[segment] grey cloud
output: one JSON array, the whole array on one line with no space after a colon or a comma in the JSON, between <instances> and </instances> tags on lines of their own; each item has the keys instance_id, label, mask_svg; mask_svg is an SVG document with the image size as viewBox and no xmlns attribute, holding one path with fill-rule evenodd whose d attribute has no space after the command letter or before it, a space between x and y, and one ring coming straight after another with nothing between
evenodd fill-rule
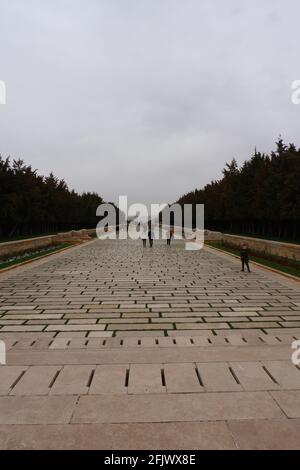
<instances>
[{"instance_id":1,"label":"grey cloud","mask_svg":"<svg viewBox=\"0 0 300 470\"><path fill-rule=\"evenodd\" d=\"M226 161L236 157L240 163L250 156L255 146L264 151L270 151L279 133L287 140L300 144L298 135L300 108L292 104L290 98L290 83L300 77L298 54L300 3L296 0L254 0L250 2L233 0L92 0L0 0L0 80L5 80L7 87L7 105L0 107L0 153L23 158L42 172L53 171L78 191L96 190L107 200L117 201L119 194L127 194L132 202L171 202L183 193L219 177Z\"/></svg>"}]
</instances>

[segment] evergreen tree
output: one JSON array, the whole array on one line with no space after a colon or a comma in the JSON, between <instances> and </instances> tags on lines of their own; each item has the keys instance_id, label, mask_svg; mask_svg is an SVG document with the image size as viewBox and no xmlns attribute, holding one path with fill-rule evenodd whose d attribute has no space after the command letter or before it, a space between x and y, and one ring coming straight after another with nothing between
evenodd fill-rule
<instances>
[{"instance_id":1,"label":"evergreen tree","mask_svg":"<svg viewBox=\"0 0 300 470\"><path fill-rule=\"evenodd\" d=\"M96 217L96 208L104 201L97 193L84 193L80 195L74 191L70 191L64 180L60 180L52 173L46 177L38 175L36 170L25 164L23 160L13 160L9 158L3 159L0 155L0 237L10 237L20 235L40 234L66 230L86 228L94 228L98 221Z\"/></svg>"},{"instance_id":2,"label":"evergreen tree","mask_svg":"<svg viewBox=\"0 0 300 470\"><path fill-rule=\"evenodd\" d=\"M300 240L300 150L293 144L285 145L281 137L276 144L276 150L269 155L259 153L256 149L251 159L247 161L239 168L235 159L225 165L222 179L210 183L200 190L196 190L181 197L178 202L182 204L205 204L205 225L207 229L261 236Z\"/></svg>"}]
</instances>

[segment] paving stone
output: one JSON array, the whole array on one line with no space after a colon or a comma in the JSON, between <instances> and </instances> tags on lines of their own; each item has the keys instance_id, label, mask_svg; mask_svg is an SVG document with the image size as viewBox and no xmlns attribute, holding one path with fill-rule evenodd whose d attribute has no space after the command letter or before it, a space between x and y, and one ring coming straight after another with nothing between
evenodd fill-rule
<instances>
[{"instance_id":1,"label":"paving stone","mask_svg":"<svg viewBox=\"0 0 300 470\"><path fill-rule=\"evenodd\" d=\"M300 391L299 390L295 391L274 391L270 392L271 395L275 400L288 418L300 418Z\"/></svg>"},{"instance_id":2,"label":"paving stone","mask_svg":"<svg viewBox=\"0 0 300 470\"><path fill-rule=\"evenodd\" d=\"M152 394L165 392L166 390L162 380L162 374L163 366L159 364L133 364L130 368L130 372L128 388L128 394Z\"/></svg>"},{"instance_id":3,"label":"paving stone","mask_svg":"<svg viewBox=\"0 0 300 470\"><path fill-rule=\"evenodd\" d=\"M206 421L240 419L274 419L283 417L283 413L267 392L232 392L221 393L193 394L193 400L190 394L125 395L121 396L81 396L72 419L72 423L126 423Z\"/></svg>"},{"instance_id":4,"label":"paving stone","mask_svg":"<svg viewBox=\"0 0 300 470\"><path fill-rule=\"evenodd\" d=\"M184 449L195 450L201 450L216 449L221 450L236 449L235 445L227 426L225 422L202 422L198 423L150 423L85 425L46 425L0 426L0 450L7 450L15 449L30 450L138 450L180 450Z\"/></svg>"},{"instance_id":5,"label":"paving stone","mask_svg":"<svg viewBox=\"0 0 300 470\"><path fill-rule=\"evenodd\" d=\"M35 309L37 307L34 305L2 305L2 307L0 305L0 309L1 308L5 308L5 311L9 311L26 310L30 311Z\"/></svg>"},{"instance_id":6,"label":"paving stone","mask_svg":"<svg viewBox=\"0 0 300 470\"><path fill-rule=\"evenodd\" d=\"M49 320L58 320L62 318L63 316L63 314L48 314L40 313L38 314L29 314L21 315L17 314L11 315L6 315L2 318L12 318L18 320L44 320L42 321Z\"/></svg>"},{"instance_id":7,"label":"paving stone","mask_svg":"<svg viewBox=\"0 0 300 470\"><path fill-rule=\"evenodd\" d=\"M105 365L101 366L97 366L94 374L89 392L91 394L106 394L110 395L115 394L123 394L127 393L127 389L128 385L126 382L127 376L129 379L129 365Z\"/></svg>"},{"instance_id":8,"label":"paving stone","mask_svg":"<svg viewBox=\"0 0 300 470\"><path fill-rule=\"evenodd\" d=\"M123 318L118 318L114 319L110 318L111 319L100 319L98 320L98 324L104 324L102 323L109 324L110 326L114 325L115 328L118 328L119 326L124 324L129 325L133 324L133 328L136 324L149 324L149 319L147 318L137 318L133 319L125 318L121 317Z\"/></svg>"},{"instance_id":9,"label":"paving stone","mask_svg":"<svg viewBox=\"0 0 300 470\"><path fill-rule=\"evenodd\" d=\"M237 381L234 375L230 369L229 364L225 363L198 363L197 366L201 380L206 391L213 392L226 392L241 391L242 389L241 385Z\"/></svg>"},{"instance_id":10,"label":"paving stone","mask_svg":"<svg viewBox=\"0 0 300 470\"><path fill-rule=\"evenodd\" d=\"M234 346L244 346L246 343L245 339L241 336L237 335L231 335L226 339L228 339L228 343Z\"/></svg>"},{"instance_id":11,"label":"paving stone","mask_svg":"<svg viewBox=\"0 0 300 470\"><path fill-rule=\"evenodd\" d=\"M245 390L253 391L258 390L275 390L279 388L278 384L274 381L260 363L256 362L245 362L243 363L231 363L231 367L239 381Z\"/></svg>"},{"instance_id":12,"label":"paving stone","mask_svg":"<svg viewBox=\"0 0 300 470\"><path fill-rule=\"evenodd\" d=\"M286 328L287 328L296 327L294 328L300 327L300 321L290 321L288 322L280 322L280 325Z\"/></svg>"},{"instance_id":13,"label":"paving stone","mask_svg":"<svg viewBox=\"0 0 300 470\"><path fill-rule=\"evenodd\" d=\"M0 318L0 326L3 325L13 326L14 325L22 325L24 322L24 320L7 320Z\"/></svg>"},{"instance_id":14,"label":"paving stone","mask_svg":"<svg viewBox=\"0 0 300 470\"><path fill-rule=\"evenodd\" d=\"M171 323L178 323L197 322L202 323L204 317L187 317L183 318L173 317L168 317L166 321L166 318L156 318L152 319L152 323L164 323L167 321Z\"/></svg>"},{"instance_id":15,"label":"paving stone","mask_svg":"<svg viewBox=\"0 0 300 470\"><path fill-rule=\"evenodd\" d=\"M297 336L295 335L300 335L300 328L282 328L278 331L277 329L276 335L277 337L278 333L282 334L291 335ZM264 328L264 330L266 333L267 334L274 335L274 329L268 329Z\"/></svg>"},{"instance_id":16,"label":"paving stone","mask_svg":"<svg viewBox=\"0 0 300 470\"><path fill-rule=\"evenodd\" d=\"M257 322L282 322L282 321L281 317L277 316L276 317L273 313L271 316L260 316L255 318L254 321Z\"/></svg>"},{"instance_id":17,"label":"paving stone","mask_svg":"<svg viewBox=\"0 0 300 470\"><path fill-rule=\"evenodd\" d=\"M204 391L203 386L200 384L196 369L194 364L187 363L189 364L165 364L163 367L165 378L166 385L168 393L190 393L195 392L199 393Z\"/></svg>"},{"instance_id":18,"label":"paving stone","mask_svg":"<svg viewBox=\"0 0 300 470\"><path fill-rule=\"evenodd\" d=\"M257 312L253 311L229 311L223 312L225 311L220 311L219 314L223 317L223 321L226 320L227 322L227 318L226 317L234 318L235 317L239 318L240 317L247 317L245 318L252 317L258 317L259 315Z\"/></svg>"},{"instance_id":19,"label":"paving stone","mask_svg":"<svg viewBox=\"0 0 300 470\"><path fill-rule=\"evenodd\" d=\"M255 321L247 323L246 327L250 329L269 328L280 328L280 326L278 323L274 322L253 322ZM231 325L233 329L236 329L245 328L245 323L238 323L232 322Z\"/></svg>"},{"instance_id":20,"label":"paving stone","mask_svg":"<svg viewBox=\"0 0 300 470\"><path fill-rule=\"evenodd\" d=\"M21 396L16 397L11 396L7 397L0 397L0 425L21 424L23 425L28 424L61 424L68 423L70 420L76 403L77 397L49 397L35 396L27 397Z\"/></svg>"},{"instance_id":21,"label":"paving stone","mask_svg":"<svg viewBox=\"0 0 300 470\"><path fill-rule=\"evenodd\" d=\"M234 439L239 449L244 450L298 450L300 447L300 420L294 419L292 420L282 419L280 420L267 420L263 421L259 420L243 421L229 421L228 425Z\"/></svg>"},{"instance_id":22,"label":"paving stone","mask_svg":"<svg viewBox=\"0 0 300 470\"><path fill-rule=\"evenodd\" d=\"M156 346L156 342L155 338L151 337L144 337L142 338L141 339L141 346L144 347L152 347Z\"/></svg>"},{"instance_id":23,"label":"paving stone","mask_svg":"<svg viewBox=\"0 0 300 470\"><path fill-rule=\"evenodd\" d=\"M68 348L85 349L87 346L88 340L85 338L72 338L68 345Z\"/></svg>"},{"instance_id":24,"label":"paving stone","mask_svg":"<svg viewBox=\"0 0 300 470\"><path fill-rule=\"evenodd\" d=\"M288 361L264 361L264 365L269 372L283 389L300 389L300 370L294 365Z\"/></svg>"},{"instance_id":25,"label":"paving stone","mask_svg":"<svg viewBox=\"0 0 300 470\"><path fill-rule=\"evenodd\" d=\"M70 340L69 338L55 338L49 347L49 349L66 349L68 346L68 342L69 344Z\"/></svg>"},{"instance_id":26,"label":"paving stone","mask_svg":"<svg viewBox=\"0 0 300 470\"><path fill-rule=\"evenodd\" d=\"M210 345L210 338L209 338L205 336L193 336L193 341L194 345L199 346L205 347Z\"/></svg>"},{"instance_id":27,"label":"paving stone","mask_svg":"<svg viewBox=\"0 0 300 470\"><path fill-rule=\"evenodd\" d=\"M18 339L13 346L14 348L21 349L27 349L31 347L33 343L33 342L32 338L28 339L26 339L18 338Z\"/></svg>"},{"instance_id":28,"label":"paving stone","mask_svg":"<svg viewBox=\"0 0 300 470\"><path fill-rule=\"evenodd\" d=\"M164 331L134 331L128 330L130 331L116 331L115 334L118 337L136 337L140 338L141 336L146 337L151 337L151 336L156 338L159 337L163 337L164 335Z\"/></svg>"},{"instance_id":29,"label":"paving stone","mask_svg":"<svg viewBox=\"0 0 300 470\"><path fill-rule=\"evenodd\" d=\"M3 332L16 332L14 333L23 332L39 332L44 330L45 326L46 325L37 326L39 325L21 325L15 326L11 325L9 326L3 326L0 331ZM61 324L60 327L61 329Z\"/></svg>"},{"instance_id":30,"label":"paving stone","mask_svg":"<svg viewBox=\"0 0 300 470\"><path fill-rule=\"evenodd\" d=\"M130 324L110 324L108 323L107 331L108 330L116 330L120 331L127 330L140 330L144 331L149 330L159 330L172 329L173 327L172 323L152 324L154 323L148 324L142 324L138 323Z\"/></svg>"},{"instance_id":31,"label":"paving stone","mask_svg":"<svg viewBox=\"0 0 300 470\"><path fill-rule=\"evenodd\" d=\"M11 388L22 375L26 371L27 367L21 366L12 366L8 365L6 366L0 366L0 395L7 395L9 392Z\"/></svg>"},{"instance_id":32,"label":"paving stone","mask_svg":"<svg viewBox=\"0 0 300 470\"><path fill-rule=\"evenodd\" d=\"M128 338L124 338L126 339L122 340L122 345L125 347L137 347L139 343L140 340L138 338L134 337L130 337Z\"/></svg>"},{"instance_id":33,"label":"paving stone","mask_svg":"<svg viewBox=\"0 0 300 470\"><path fill-rule=\"evenodd\" d=\"M56 380L50 390L50 395L82 395L88 392L88 387L91 376L93 370L93 366L77 365L66 365L60 372Z\"/></svg>"},{"instance_id":34,"label":"paving stone","mask_svg":"<svg viewBox=\"0 0 300 470\"><path fill-rule=\"evenodd\" d=\"M193 338L180 336L174 338L177 346L182 347L193 347L194 345L194 343L192 339Z\"/></svg>"},{"instance_id":35,"label":"paving stone","mask_svg":"<svg viewBox=\"0 0 300 470\"><path fill-rule=\"evenodd\" d=\"M257 339L260 339L262 342L259 342L258 340L257 344L261 345L263 341L265 343L269 345L278 345L280 342L277 337L269 335L262 335ZM251 342L250 343L251 345Z\"/></svg>"},{"instance_id":36,"label":"paving stone","mask_svg":"<svg viewBox=\"0 0 300 470\"><path fill-rule=\"evenodd\" d=\"M61 366L33 366L26 370L24 375L12 390L10 395L23 395L21 396L30 395L48 395L50 391L50 387L52 382L60 370Z\"/></svg>"},{"instance_id":37,"label":"paving stone","mask_svg":"<svg viewBox=\"0 0 300 470\"><path fill-rule=\"evenodd\" d=\"M175 345L173 338L165 337L163 337L158 339L158 345L161 347L174 347Z\"/></svg>"},{"instance_id":38,"label":"paving stone","mask_svg":"<svg viewBox=\"0 0 300 470\"><path fill-rule=\"evenodd\" d=\"M100 332L90 331L88 335L88 338L108 338L112 337L113 333L114 332L104 331Z\"/></svg>"},{"instance_id":39,"label":"paving stone","mask_svg":"<svg viewBox=\"0 0 300 470\"><path fill-rule=\"evenodd\" d=\"M80 324L87 325L96 324L97 320L95 319L83 318L85 319L69 319L68 323L66 324L71 325L82 325Z\"/></svg>"},{"instance_id":40,"label":"paving stone","mask_svg":"<svg viewBox=\"0 0 300 470\"><path fill-rule=\"evenodd\" d=\"M68 325L51 325L47 326L46 331L68 331L66 332L73 331L95 331L99 330L103 331L105 329L105 325L100 325L96 324L96 325L92 324L74 325L66 324Z\"/></svg>"},{"instance_id":41,"label":"paving stone","mask_svg":"<svg viewBox=\"0 0 300 470\"><path fill-rule=\"evenodd\" d=\"M200 329L198 330L223 329L230 329L230 326L226 323L178 323L177 322L176 327L178 330L182 329L191 330L195 330Z\"/></svg>"}]
</instances>

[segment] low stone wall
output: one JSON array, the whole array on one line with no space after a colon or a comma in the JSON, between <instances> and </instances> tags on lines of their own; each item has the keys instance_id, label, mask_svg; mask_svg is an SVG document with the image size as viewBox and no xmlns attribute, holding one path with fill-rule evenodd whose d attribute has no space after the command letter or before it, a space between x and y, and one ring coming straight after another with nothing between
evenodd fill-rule
<instances>
[{"instance_id":1,"label":"low stone wall","mask_svg":"<svg viewBox=\"0 0 300 470\"><path fill-rule=\"evenodd\" d=\"M206 230L204 230L204 235L205 241L215 241L222 242L223 235L221 232L217 232Z\"/></svg>"},{"instance_id":2,"label":"low stone wall","mask_svg":"<svg viewBox=\"0 0 300 470\"><path fill-rule=\"evenodd\" d=\"M68 232L55 235L41 237L21 240L2 243L0 243L0 259L6 259L15 256L23 254L21 253L31 252L57 245L64 243L70 243L74 244L79 243L90 240L96 233L95 228L90 230L84 230Z\"/></svg>"},{"instance_id":3,"label":"low stone wall","mask_svg":"<svg viewBox=\"0 0 300 470\"><path fill-rule=\"evenodd\" d=\"M266 254L278 256L294 260L300 260L300 245L280 242L268 240L249 237L233 235L226 234L222 234L221 240L225 245L231 246L235 248L240 247L244 243L248 244L249 249L258 252Z\"/></svg>"},{"instance_id":4,"label":"low stone wall","mask_svg":"<svg viewBox=\"0 0 300 470\"><path fill-rule=\"evenodd\" d=\"M56 235L34 238L10 242L0 243L0 259L3 259L21 254L26 252L30 252L64 243L81 243L90 239L96 236L96 229L90 229L63 233ZM205 230L205 241L213 241L220 242L238 249L243 243L247 243L249 249L258 252L279 256L285 258L296 260L300 261L300 245L273 241L249 237L225 234Z\"/></svg>"},{"instance_id":5,"label":"low stone wall","mask_svg":"<svg viewBox=\"0 0 300 470\"><path fill-rule=\"evenodd\" d=\"M0 243L0 259L4 259L9 257L18 255L24 253L28 251L34 251L54 245L54 236L44 236L46 237L41 237L10 242Z\"/></svg>"}]
</instances>

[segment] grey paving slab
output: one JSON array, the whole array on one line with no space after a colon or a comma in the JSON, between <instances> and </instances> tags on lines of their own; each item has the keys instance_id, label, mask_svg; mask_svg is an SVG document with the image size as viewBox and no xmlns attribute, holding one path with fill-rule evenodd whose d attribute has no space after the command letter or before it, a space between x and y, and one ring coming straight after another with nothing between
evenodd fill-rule
<instances>
[{"instance_id":1,"label":"grey paving slab","mask_svg":"<svg viewBox=\"0 0 300 470\"><path fill-rule=\"evenodd\" d=\"M200 378L206 391L214 392L237 391L242 391L242 387L238 382L232 370L227 363L201 363L197 365Z\"/></svg>"},{"instance_id":2,"label":"grey paving slab","mask_svg":"<svg viewBox=\"0 0 300 470\"><path fill-rule=\"evenodd\" d=\"M27 367L21 366L0 366L0 395L7 395L10 391L12 387L17 381L24 373L27 369Z\"/></svg>"},{"instance_id":3,"label":"grey paving slab","mask_svg":"<svg viewBox=\"0 0 300 470\"><path fill-rule=\"evenodd\" d=\"M103 396L81 396L72 419L72 423L109 423L160 422L213 421L235 419L258 419L283 418L283 413L277 404L267 392L245 392L221 393L180 394L134 395L115 396L111 397Z\"/></svg>"},{"instance_id":4,"label":"grey paving slab","mask_svg":"<svg viewBox=\"0 0 300 470\"><path fill-rule=\"evenodd\" d=\"M20 380L11 391L11 395L17 395L21 396L28 395L46 395L50 392L50 388L57 375L61 371L61 366L31 366L25 373Z\"/></svg>"},{"instance_id":5,"label":"grey paving slab","mask_svg":"<svg viewBox=\"0 0 300 470\"><path fill-rule=\"evenodd\" d=\"M272 397L273 397L288 418L300 418L300 391L278 391L270 392Z\"/></svg>"},{"instance_id":6,"label":"grey paving slab","mask_svg":"<svg viewBox=\"0 0 300 470\"><path fill-rule=\"evenodd\" d=\"M55 381L52 385L49 391L49 395L81 395L87 393L89 388L91 378L94 367L90 365L66 365L60 372Z\"/></svg>"},{"instance_id":7,"label":"grey paving slab","mask_svg":"<svg viewBox=\"0 0 300 470\"><path fill-rule=\"evenodd\" d=\"M0 424L10 425L11 424L61 424L68 423L70 420L75 407L77 397L53 397L30 396L26 397L22 396L18 397L10 396L8 397L0 397Z\"/></svg>"},{"instance_id":8,"label":"grey paving slab","mask_svg":"<svg viewBox=\"0 0 300 470\"><path fill-rule=\"evenodd\" d=\"M28 425L0 426L0 450L7 450L100 450L200 450L213 449L220 450L237 449L226 422L202 422L198 423L190 422L188 423L145 423L123 424L55 425Z\"/></svg>"},{"instance_id":9,"label":"grey paving slab","mask_svg":"<svg viewBox=\"0 0 300 470\"><path fill-rule=\"evenodd\" d=\"M290 420L284 419L279 420L270 420L260 421L256 420L244 421L229 421L228 426L234 440L238 449L245 450L299 450L300 446L300 419L294 419Z\"/></svg>"},{"instance_id":10,"label":"grey paving slab","mask_svg":"<svg viewBox=\"0 0 300 470\"><path fill-rule=\"evenodd\" d=\"M145 394L162 393L166 391L163 376L163 366L160 364L133 364L130 369L130 373L128 387L128 394Z\"/></svg>"},{"instance_id":11,"label":"grey paving slab","mask_svg":"<svg viewBox=\"0 0 300 470\"><path fill-rule=\"evenodd\" d=\"M103 365L101 366L97 366L93 377L89 391L90 394L106 394L110 395L115 394L123 394L127 393L128 388L129 370L129 365Z\"/></svg>"},{"instance_id":12,"label":"grey paving slab","mask_svg":"<svg viewBox=\"0 0 300 470\"><path fill-rule=\"evenodd\" d=\"M234 347L229 345L225 346L193 347L147 348L124 348L118 347L114 348L86 349L85 351L73 349L51 350L37 350L31 349L25 352L11 349L7 354L10 365L29 365L86 364L141 364L174 363L205 362L220 362L263 361L282 360L289 361L291 356L291 348L286 346Z\"/></svg>"},{"instance_id":13,"label":"grey paving slab","mask_svg":"<svg viewBox=\"0 0 300 470\"><path fill-rule=\"evenodd\" d=\"M166 388L168 393L199 393L204 391L204 389L200 379L199 380L198 372L194 364L165 364L163 368L165 378Z\"/></svg>"},{"instance_id":14,"label":"grey paving slab","mask_svg":"<svg viewBox=\"0 0 300 470\"><path fill-rule=\"evenodd\" d=\"M300 389L300 372L299 368L293 365L291 361L265 361L264 366L269 372L274 379L282 388L286 390L291 389Z\"/></svg>"},{"instance_id":15,"label":"grey paving slab","mask_svg":"<svg viewBox=\"0 0 300 470\"><path fill-rule=\"evenodd\" d=\"M279 388L279 385L268 371L267 369L263 367L261 363L257 362L240 362L238 363L232 363L230 364L233 371L238 380L241 384L244 390L275 390Z\"/></svg>"}]
</instances>

